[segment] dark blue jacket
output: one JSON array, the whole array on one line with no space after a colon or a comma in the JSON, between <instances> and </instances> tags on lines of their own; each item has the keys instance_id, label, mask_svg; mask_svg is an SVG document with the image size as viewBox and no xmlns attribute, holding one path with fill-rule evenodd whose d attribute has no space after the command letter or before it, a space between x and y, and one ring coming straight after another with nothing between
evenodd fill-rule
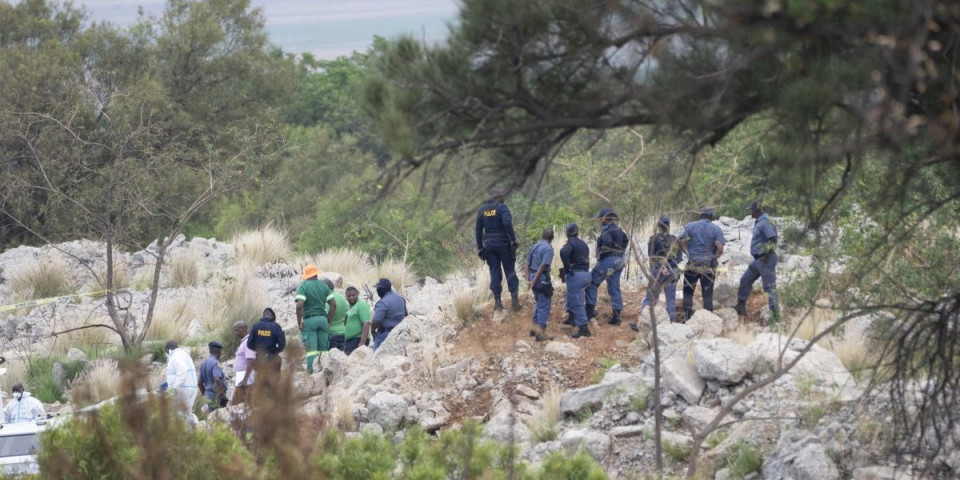
<instances>
[{"instance_id":1,"label":"dark blue jacket","mask_svg":"<svg viewBox=\"0 0 960 480\"><path fill-rule=\"evenodd\" d=\"M600 236L597 240L597 245L598 259L602 259L611 256L623 256L629 243L628 237L616 223L609 223L604 225Z\"/></svg>"},{"instance_id":2,"label":"dark blue jacket","mask_svg":"<svg viewBox=\"0 0 960 480\"><path fill-rule=\"evenodd\" d=\"M682 252L679 246L677 237L668 233L662 232L651 236L649 240L647 253L650 258L654 272L654 275L665 263L672 269L677 269L678 262L682 260Z\"/></svg>"},{"instance_id":3,"label":"dark blue jacket","mask_svg":"<svg viewBox=\"0 0 960 480\"><path fill-rule=\"evenodd\" d=\"M259 353L263 352L271 355L275 355L283 351L285 347L285 334L280 326L272 319L263 318L253 325L249 334L247 342L247 347Z\"/></svg>"},{"instance_id":4,"label":"dark blue jacket","mask_svg":"<svg viewBox=\"0 0 960 480\"><path fill-rule=\"evenodd\" d=\"M475 231L478 250L487 247L501 247L515 245L516 237L512 223L512 216L507 206L501 202L491 199L478 210Z\"/></svg>"},{"instance_id":5,"label":"dark blue jacket","mask_svg":"<svg viewBox=\"0 0 960 480\"><path fill-rule=\"evenodd\" d=\"M589 248L585 242L577 237L570 237L567 244L562 247L560 251L560 257L566 274L576 271L589 271Z\"/></svg>"}]
</instances>

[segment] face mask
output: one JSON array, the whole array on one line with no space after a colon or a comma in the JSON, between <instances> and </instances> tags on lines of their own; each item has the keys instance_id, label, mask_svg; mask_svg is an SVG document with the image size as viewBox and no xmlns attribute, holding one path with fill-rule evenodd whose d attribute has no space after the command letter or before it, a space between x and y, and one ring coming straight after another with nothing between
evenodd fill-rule
<instances>
[{"instance_id":1,"label":"face mask","mask_svg":"<svg viewBox=\"0 0 960 480\"><path fill-rule=\"evenodd\" d=\"M168 357L172 355L173 351L174 350L168 350L167 349L166 354Z\"/></svg>"},{"instance_id":2,"label":"face mask","mask_svg":"<svg viewBox=\"0 0 960 480\"><path fill-rule=\"evenodd\" d=\"M18 400L21 399L22 395L22 393L20 392L13 392L13 397Z\"/></svg>"}]
</instances>

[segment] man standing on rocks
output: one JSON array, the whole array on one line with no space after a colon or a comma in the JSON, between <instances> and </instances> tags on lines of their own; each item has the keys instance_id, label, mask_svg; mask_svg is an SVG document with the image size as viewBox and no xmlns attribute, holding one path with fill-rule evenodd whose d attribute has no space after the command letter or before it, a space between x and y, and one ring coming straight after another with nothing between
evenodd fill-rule
<instances>
[{"instance_id":1,"label":"man standing on rocks","mask_svg":"<svg viewBox=\"0 0 960 480\"><path fill-rule=\"evenodd\" d=\"M176 341L170 340L164 345L167 357L166 377L165 388L173 393L173 404L177 411L192 425L197 425L197 419L192 411L197 395L198 380L194 362L189 353L178 345Z\"/></svg>"},{"instance_id":2,"label":"man standing on rocks","mask_svg":"<svg viewBox=\"0 0 960 480\"><path fill-rule=\"evenodd\" d=\"M378 349L383 342L389 335L407 316L406 300L400 295L392 291L392 286L391 281L385 278L381 278L375 286L377 293L380 298L375 306L372 321L374 332L374 350Z\"/></svg>"},{"instance_id":3,"label":"man standing on rocks","mask_svg":"<svg viewBox=\"0 0 960 480\"><path fill-rule=\"evenodd\" d=\"M534 329L529 332L539 342L552 340L554 338L546 334L547 322L549 317L553 292L553 287L550 275L550 268L554 255L554 251L551 243L555 235L551 228L547 228L542 231L541 239L533 245L528 253L525 268L525 274L533 292L536 304L533 316Z\"/></svg>"},{"instance_id":4,"label":"man standing on rocks","mask_svg":"<svg viewBox=\"0 0 960 480\"><path fill-rule=\"evenodd\" d=\"M491 199L480 208L478 212L475 229L476 242L479 256L488 264L490 275L490 289L493 295L495 303L495 310L499 311L503 309L501 298L502 288L502 281L501 270L506 279L508 288L511 294L511 305L513 310L519 310L520 306L518 298L519 280L515 272L516 254L518 243L512 223L512 217L509 209L503 202L505 191L495 187L491 192Z\"/></svg>"},{"instance_id":5,"label":"man standing on rocks","mask_svg":"<svg viewBox=\"0 0 960 480\"><path fill-rule=\"evenodd\" d=\"M748 211L755 220L755 224L751 241L750 252L754 259L749 265L740 280L736 310L739 316L746 316L746 302L749 297L753 284L759 277L762 281L763 290L768 293L768 301L771 315L776 316L779 312L776 289L776 268L778 261L776 250L778 235L777 230L763 210L762 206L759 202L755 201L748 206Z\"/></svg>"},{"instance_id":6,"label":"man standing on rocks","mask_svg":"<svg viewBox=\"0 0 960 480\"><path fill-rule=\"evenodd\" d=\"M320 279L327 285L331 292L327 300L333 300L336 305L336 313L327 312L329 323L329 349L335 348L345 352L347 312L349 308L348 300L343 295L336 291L332 280L325 278Z\"/></svg>"},{"instance_id":7,"label":"man standing on rocks","mask_svg":"<svg viewBox=\"0 0 960 480\"><path fill-rule=\"evenodd\" d=\"M680 248L687 253L688 260L684 274L683 299L684 321L691 319L693 312L693 298L697 283L700 282L703 306L708 311L713 311L713 291L718 263L718 259L722 254L725 242L721 228L711 222L714 215L713 208L706 208L701 211L699 220L686 224L680 237Z\"/></svg>"},{"instance_id":8,"label":"man standing on rocks","mask_svg":"<svg viewBox=\"0 0 960 480\"><path fill-rule=\"evenodd\" d=\"M222 355L223 346L219 342L213 341L208 344L209 354L208 358L201 364L198 385L200 392L207 401L207 406L209 413L220 407L226 406L227 400L225 375L220 366L220 359Z\"/></svg>"},{"instance_id":9,"label":"man standing on rocks","mask_svg":"<svg viewBox=\"0 0 960 480\"><path fill-rule=\"evenodd\" d=\"M369 304L365 301L359 299L359 290L355 287L351 286L346 289L346 300L350 306L347 312L344 353L349 355L361 345L366 345L369 334L372 317Z\"/></svg>"},{"instance_id":10,"label":"man standing on rocks","mask_svg":"<svg viewBox=\"0 0 960 480\"><path fill-rule=\"evenodd\" d=\"M233 332L236 338L240 339L233 365L235 376L235 392L232 400L232 404L241 404L247 401L248 393L253 382L253 365L256 358L256 352L252 349L248 347L249 334L247 324L243 321L237 321L233 327Z\"/></svg>"},{"instance_id":11,"label":"man standing on rocks","mask_svg":"<svg viewBox=\"0 0 960 480\"><path fill-rule=\"evenodd\" d=\"M663 290L666 300L666 309L671 322L675 322L676 312L676 284L678 277L678 264L682 257L677 237L670 233L670 218L666 215L661 215L656 226L657 232L649 238L647 253L650 260L650 272L653 277L653 281L641 306L646 308ZM638 332L640 326L636 323L631 323L631 328Z\"/></svg>"},{"instance_id":12,"label":"man standing on rocks","mask_svg":"<svg viewBox=\"0 0 960 480\"><path fill-rule=\"evenodd\" d=\"M336 302L330 298L331 290L326 284L317 278L321 271L314 265L307 265L301 276L303 280L296 293L296 311L298 326L301 331L301 336L306 352L306 365L308 374L312 374L314 359L323 352L329 351L329 334L328 311L330 316L336 315Z\"/></svg>"},{"instance_id":13,"label":"man standing on rocks","mask_svg":"<svg viewBox=\"0 0 960 480\"><path fill-rule=\"evenodd\" d=\"M258 364L269 364L275 371L279 372L281 365L280 353L285 349L285 333L281 327L276 323L276 313L269 307L264 309L261 319L253 325L251 333L247 338L246 344L248 348L256 352Z\"/></svg>"},{"instance_id":14,"label":"man standing on rocks","mask_svg":"<svg viewBox=\"0 0 960 480\"><path fill-rule=\"evenodd\" d=\"M589 271L589 248L585 242L579 238L579 226L575 223L570 223L564 228L568 239L567 243L560 249L560 256L563 266L562 274L566 284L566 310L572 314L565 323L570 324L569 319L577 327L577 331L573 333L572 338L588 337L592 335L588 327L588 320L585 308L585 290L592 280Z\"/></svg>"},{"instance_id":15,"label":"man standing on rocks","mask_svg":"<svg viewBox=\"0 0 960 480\"><path fill-rule=\"evenodd\" d=\"M597 261L591 273L591 281L586 290L586 311L588 319L596 318L596 306L598 298L598 287L606 280L613 313L608 322L611 326L621 324L620 315L623 307L620 280L625 264L623 257L630 240L616 222L620 219L611 207L603 207L597 216L601 223L602 233L597 239Z\"/></svg>"}]
</instances>

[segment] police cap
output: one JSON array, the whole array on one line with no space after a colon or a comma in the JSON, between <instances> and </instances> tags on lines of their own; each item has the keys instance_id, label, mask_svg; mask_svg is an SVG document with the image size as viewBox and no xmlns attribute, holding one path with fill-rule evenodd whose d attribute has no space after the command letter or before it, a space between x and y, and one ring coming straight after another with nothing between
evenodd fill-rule
<instances>
[{"instance_id":1,"label":"police cap","mask_svg":"<svg viewBox=\"0 0 960 480\"><path fill-rule=\"evenodd\" d=\"M501 198L505 197L506 193L506 189L501 187L494 187L490 189L490 196L493 198Z\"/></svg>"},{"instance_id":2,"label":"police cap","mask_svg":"<svg viewBox=\"0 0 960 480\"><path fill-rule=\"evenodd\" d=\"M223 349L223 345L217 341L213 341L208 344L209 349Z\"/></svg>"},{"instance_id":3,"label":"police cap","mask_svg":"<svg viewBox=\"0 0 960 480\"><path fill-rule=\"evenodd\" d=\"M752 212L761 208L760 205L759 201L753 201L748 205L747 210L748 212Z\"/></svg>"},{"instance_id":4,"label":"police cap","mask_svg":"<svg viewBox=\"0 0 960 480\"><path fill-rule=\"evenodd\" d=\"M565 226L566 237L571 237L578 236L579 232L579 228L577 224L575 223L570 223Z\"/></svg>"},{"instance_id":5,"label":"police cap","mask_svg":"<svg viewBox=\"0 0 960 480\"><path fill-rule=\"evenodd\" d=\"M665 214L663 214L659 217L658 224L668 226L670 225L670 217Z\"/></svg>"},{"instance_id":6,"label":"police cap","mask_svg":"<svg viewBox=\"0 0 960 480\"><path fill-rule=\"evenodd\" d=\"M617 215L611 207L605 207L601 209L596 218L601 219L617 219L618 217Z\"/></svg>"},{"instance_id":7,"label":"police cap","mask_svg":"<svg viewBox=\"0 0 960 480\"><path fill-rule=\"evenodd\" d=\"M703 208L700 213L700 216L704 218L708 218L713 219L714 217L714 212L713 208Z\"/></svg>"},{"instance_id":8,"label":"police cap","mask_svg":"<svg viewBox=\"0 0 960 480\"><path fill-rule=\"evenodd\" d=\"M375 288L380 289L391 289L392 285L390 280L386 278L380 278L375 286Z\"/></svg>"}]
</instances>

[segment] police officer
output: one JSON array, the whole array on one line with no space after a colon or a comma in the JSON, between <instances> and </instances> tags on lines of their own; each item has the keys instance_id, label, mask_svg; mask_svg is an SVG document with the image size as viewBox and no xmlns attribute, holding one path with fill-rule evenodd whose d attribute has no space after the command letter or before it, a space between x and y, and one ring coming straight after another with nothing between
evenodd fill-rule
<instances>
[{"instance_id":1,"label":"police officer","mask_svg":"<svg viewBox=\"0 0 960 480\"><path fill-rule=\"evenodd\" d=\"M405 319L407 315L406 300L400 295L392 291L392 285L389 279L381 278L375 286L377 293L380 298L378 302L375 304L372 322L375 333L373 337L374 342L373 349L376 350L396 327Z\"/></svg>"},{"instance_id":2,"label":"police officer","mask_svg":"<svg viewBox=\"0 0 960 480\"><path fill-rule=\"evenodd\" d=\"M736 308L737 313L741 316L746 315L746 302L749 297L753 284L759 277L762 281L763 290L768 293L768 301L771 314L778 312L778 306L776 290L776 269L778 258L775 251L778 237L777 229L770 221L759 202L755 201L748 206L748 211L755 220L755 224L752 235L750 251L754 259L741 277Z\"/></svg>"},{"instance_id":3,"label":"police officer","mask_svg":"<svg viewBox=\"0 0 960 480\"><path fill-rule=\"evenodd\" d=\"M682 257L677 237L670 233L670 218L666 215L661 215L656 226L657 232L649 238L647 253L650 260L650 271L654 281L641 306L646 307L652 303L662 288L666 301L666 309L671 322L675 322L676 312L676 284L679 274L678 264ZM635 323L630 325L635 331L639 331L639 325Z\"/></svg>"},{"instance_id":4,"label":"police officer","mask_svg":"<svg viewBox=\"0 0 960 480\"><path fill-rule=\"evenodd\" d=\"M589 248L585 242L579 238L579 226L575 223L570 223L565 228L568 241L560 251L560 256L563 266L562 274L566 284L566 310L571 313L573 322L579 329L572 334L572 338L588 337L592 335L587 326L588 320L585 308L585 291L591 281L591 275L589 271Z\"/></svg>"},{"instance_id":5,"label":"police officer","mask_svg":"<svg viewBox=\"0 0 960 480\"><path fill-rule=\"evenodd\" d=\"M620 280L625 263L623 257L629 242L628 237L617 224L618 216L611 207L603 207L597 216L603 229L597 240L596 254L598 259L591 273L591 282L586 291L586 309L588 320L596 317L597 292L600 285L606 280L613 313L608 323L612 325L617 325L621 323L620 316L623 306L620 285Z\"/></svg>"},{"instance_id":6,"label":"police officer","mask_svg":"<svg viewBox=\"0 0 960 480\"><path fill-rule=\"evenodd\" d=\"M220 366L220 360L222 353L223 346L219 342L213 341L208 344L209 351L210 355L200 366L198 385L199 390L206 400L208 411L211 412L220 407L226 406L227 402L226 389L226 381L224 373Z\"/></svg>"},{"instance_id":7,"label":"police officer","mask_svg":"<svg viewBox=\"0 0 960 480\"><path fill-rule=\"evenodd\" d=\"M530 331L530 335L538 342L553 340L553 337L546 334L547 322L550 313L553 290L550 273L550 266L554 257L554 251L551 243L554 237L554 232L552 228L547 228L542 231L541 239L533 245L528 253L525 268L526 277L534 294L536 304L533 316L534 329Z\"/></svg>"},{"instance_id":8,"label":"police officer","mask_svg":"<svg viewBox=\"0 0 960 480\"><path fill-rule=\"evenodd\" d=\"M501 294L502 290L502 278L501 273L506 276L507 285L512 297L512 307L515 311L520 309L518 297L519 280L515 272L516 254L518 244L512 223L512 218L509 208L502 202L506 192L502 189L496 188L491 190L491 199L479 209L476 222L475 233L479 257L487 262L490 273L490 289L495 299L495 310L502 310Z\"/></svg>"},{"instance_id":9,"label":"police officer","mask_svg":"<svg viewBox=\"0 0 960 480\"><path fill-rule=\"evenodd\" d=\"M247 337L247 347L256 352L258 364L268 364L272 366L274 370L279 371L281 367L281 360L280 353L284 351L286 340L284 330L276 323L276 315L273 309L268 307L264 309L261 319L254 324L251 328L251 332Z\"/></svg>"},{"instance_id":10,"label":"police officer","mask_svg":"<svg viewBox=\"0 0 960 480\"><path fill-rule=\"evenodd\" d=\"M684 322L692 317L693 296L698 282L700 282L704 308L709 311L713 311L713 291L718 263L718 259L722 254L725 241L721 228L711 222L714 215L713 209L707 208L701 211L699 220L686 224L680 237L680 246L687 255L688 261L684 275L683 298Z\"/></svg>"}]
</instances>

